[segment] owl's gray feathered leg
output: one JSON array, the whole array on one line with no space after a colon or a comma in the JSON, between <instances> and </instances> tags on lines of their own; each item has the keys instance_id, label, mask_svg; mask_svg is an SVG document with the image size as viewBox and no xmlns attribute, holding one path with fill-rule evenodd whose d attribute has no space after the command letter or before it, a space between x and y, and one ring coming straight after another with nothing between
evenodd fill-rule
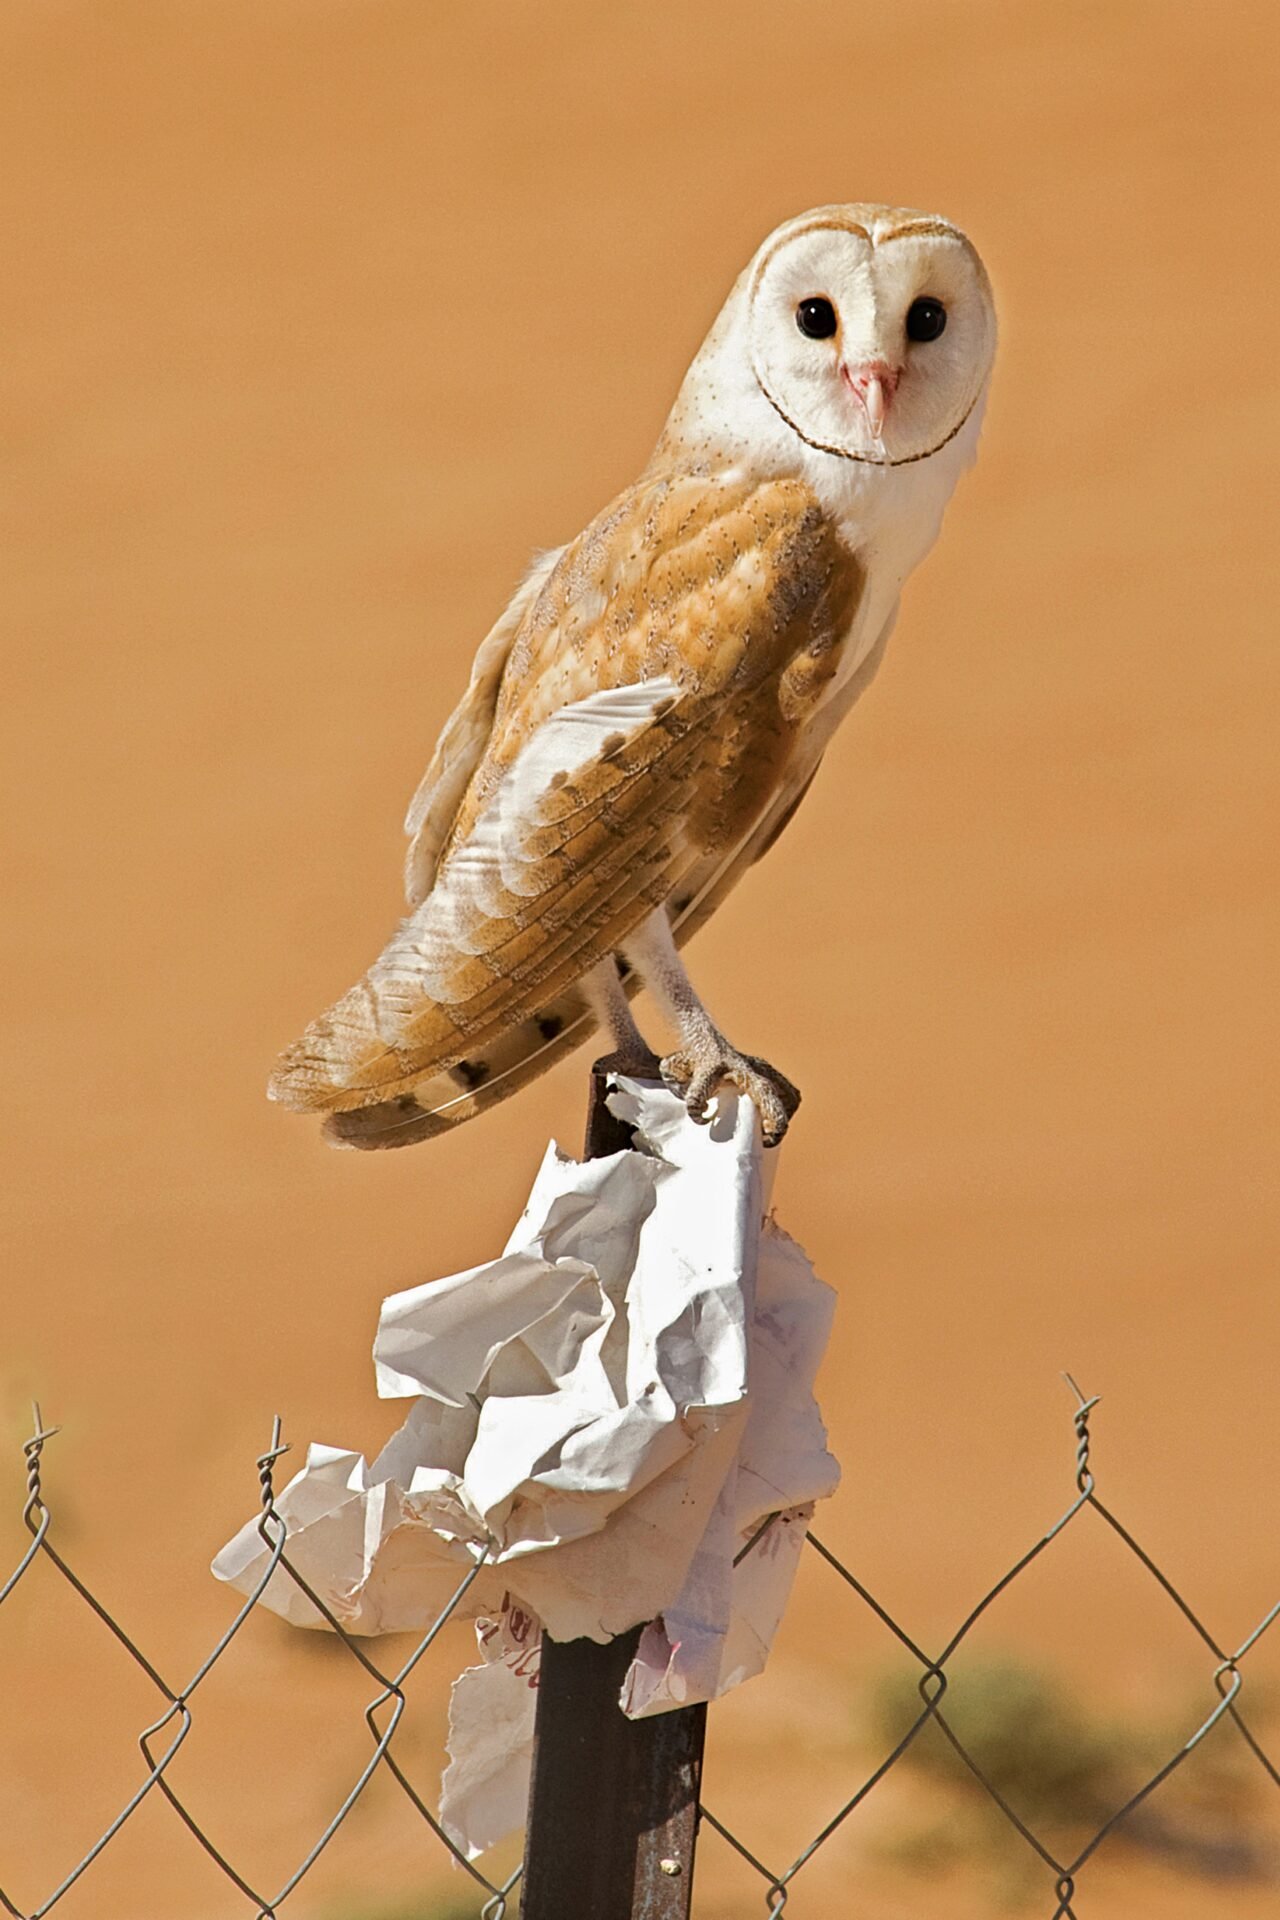
<instances>
[{"instance_id":1,"label":"owl's gray feathered leg","mask_svg":"<svg viewBox=\"0 0 1280 1920\"><path fill-rule=\"evenodd\" d=\"M616 961L611 954L582 978L580 986L602 1030L610 1036L614 1051L597 1063L609 1070L649 1079L659 1077L660 1063L658 1057L645 1041L634 1020L619 975Z\"/></svg>"},{"instance_id":2,"label":"owl's gray feathered leg","mask_svg":"<svg viewBox=\"0 0 1280 1920\"><path fill-rule=\"evenodd\" d=\"M742 1054L730 1046L699 999L676 950L666 909L658 908L624 944L624 951L677 1029L682 1045L660 1062L661 1076L670 1089L681 1095L692 1118L701 1124L707 1120L707 1108L719 1082L727 1081L751 1099L760 1114L764 1144L771 1147L781 1141L800 1102L800 1092L778 1070L759 1057Z\"/></svg>"}]
</instances>

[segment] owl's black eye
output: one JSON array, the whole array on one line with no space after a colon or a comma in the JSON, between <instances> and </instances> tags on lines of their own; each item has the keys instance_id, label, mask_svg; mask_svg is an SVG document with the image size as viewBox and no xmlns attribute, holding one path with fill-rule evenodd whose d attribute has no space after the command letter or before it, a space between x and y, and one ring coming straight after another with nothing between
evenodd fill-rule
<instances>
[{"instance_id":1,"label":"owl's black eye","mask_svg":"<svg viewBox=\"0 0 1280 1920\"><path fill-rule=\"evenodd\" d=\"M908 339L915 342L929 342L938 338L945 329L947 322L947 312L941 302L929 297L921 297L914 301L908 311L906 319L906 331Z\"/></svg>"},{"instance_id":2,"label":"owl's black eye","mask_svg":"<svg viewBox=\"0 0 1280 1920\"><path fill-rule=\"evenodd\" d=\"M813 339L826 339L834 335L837 329L837 317L833 305L827 298L819 296L804 299L798 305L796 311L796 323L802 334Z\"/></svg>"}]
</instances>

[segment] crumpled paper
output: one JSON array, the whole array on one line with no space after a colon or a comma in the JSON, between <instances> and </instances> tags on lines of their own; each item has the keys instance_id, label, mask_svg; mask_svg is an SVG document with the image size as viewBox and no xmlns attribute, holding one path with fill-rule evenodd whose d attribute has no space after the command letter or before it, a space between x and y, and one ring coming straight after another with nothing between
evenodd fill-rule
<instances>
[{"instance_id":1,"label":"crumpled paper","mask_svg":"<svg viewBox=\"0 0 1280 1920\"><path fill-rule=\"evenodd\" d=\"M527 1796L539 1632L603 1640L647 1622L622 1692L623 1710L636 1717L713 1697L762 1669L790 1587L812 1501L833 1492L838 1477L812 1391L830 1328L834 1300L798 1246L765 1217L765 1163L752 1104L724 1093L710 1126L694 1126L680 1101L659 1086L620 1079L609 1105L636 1129L633 1150L579 1164L550 1145L523 1214L498 1260L386 1299L373 1349L379 1394L414 1399L404 1424L370 1466L361 1454L316 1445L275 1503L288 1528L287 1556L348 1632L423 1630L447 1605L467 1571L483 1562L458 1611L477 1616L483 1661L455 1684L441 1820L470 1857L522 1824ZM214 1573L247 1592L265 1572L269 1551L252 1521L216 1557ZM323 1626L323 1616L280 1568L261 1599L296 1625ZM734 1558L769 1515L778 1516L735 1569Z\"/></svg>"}]
</instances>

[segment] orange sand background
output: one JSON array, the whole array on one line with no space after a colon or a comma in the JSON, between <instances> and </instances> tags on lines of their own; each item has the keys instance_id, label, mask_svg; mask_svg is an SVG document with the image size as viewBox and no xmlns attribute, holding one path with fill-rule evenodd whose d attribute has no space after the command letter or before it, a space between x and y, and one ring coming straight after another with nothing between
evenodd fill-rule
<instances>
[{"instance_id":1,"label":"orange sand background","mask_svg":"<svg viewBox=\"0 0 1280 1920\"><path fill-rule=\"evenodd\" d=\"M697 980L732 1034L783 1064L807 1096L778 1177L779 1212L843 1296L823 1394L847 1483L820 1528L922 1641L935 1645L1069 1497L1073 1446L1062 1366L1105 1399L1094 1420L1101 1487L1225 1640L1239 1639L1277 1594L1277 810L1275 8L1268 4L647 5L451 9L396 0L42 2L0 14L0 416L3 420L6 1244L0 1393L13 1560L28 1396L65 1427L47 1463L64 1545L171 1677L192 1667L230 1611L203 1565L254 1504L253 1460L279 1407L293 1436L375 1448L403 1410L374 1402L368 1349L380 1297L498 1250L550 1132L577 1143L585 1062L576 1060L472 1129L398 1157L339 1156L261 1097L272 1053L364 966L398 914L399 817L484 630L534 547L570 536L645 459L680 375L739 266L776 220L821 200L879 197L946 211L973 232L998 288L1004 337L983 452L908 600L886 667L780 847L692 949ZM33 1905L138 1777L130 1738L153 1708L101 1631L42 1578L0 1615L0 1883ZM180 1776L245 1869L277 1884L363 1760L362 1685L329 1652L259 1621L213 1680ZM859 1671L886 1646L810 1571L768 1677L716 1720L707 1795L781 1861L839 1798ZM1085 1526L1008 1596L979 1639L1051 1662L1112 1698L1210 1699L1207 1663L1154 1588ZM202 1920L247 1911L155 1802L58 1913ZM344 1916L439 1877L434 1848L379 1788L287 1912ZM788 1914L939 1914L983 1909L883 1877L867 1850L874 1801L798 1887ZM1261 1915L1275 1898L1171 1880L1102 1856L1081 1914ZM708 1842L700 1869L707 1916L758 1912L758 1893ZM419 1778L431 1785L440 1727L429 1714L416 1735ZM454 1638L426 1692L462 1661ZM1280 1677L1280 1643L1249 1662Z\"/></svg>"}]
</instances>

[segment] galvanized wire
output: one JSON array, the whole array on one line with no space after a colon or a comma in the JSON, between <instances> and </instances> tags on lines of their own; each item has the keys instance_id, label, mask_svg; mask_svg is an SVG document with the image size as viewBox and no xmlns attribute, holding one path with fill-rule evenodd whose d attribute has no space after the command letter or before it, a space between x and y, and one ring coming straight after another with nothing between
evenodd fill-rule
<instances>
[{"instance_id":1,"label":"galvanized wire","mask_svg":"<svg viewBox=\"0 0 1280 1920\"><path fill-rule=\"evenodd\" d=\"M899 1762L931 1720L1045 1876L1046 1910L1052 1920L1078 1920L1081 1873L1098 1852L1169 1779L1220 1722L1229 1721L1266 1779L1280 1788L1280 1771L1240 1712L1241 1664L1280 1616L1279 1600L1233 1650L1221 1645L1169 1577L1098 1495L1090 1457L1090 1417L1097 1404L1068 1380L1074 1395L1074 1494L1064 1510L969 1611L938 1653L931 1655L837 1556L811 1531L806 1544L858 1604L868 1609L917 1665L920 1709L891 1750L830 1812L817 1832L785 1867L771 1866L703 1803L700 1818L762 1882L762 1905L769 1916L782 1913L798 1878ZM274 1468L286 1449L277 1418L269 1446L256 1462L260 1507L258 1529L268 1550L264 1569L231 1621L183 1686L173 1687L58 1549L42 1474L43 1451L58 1429L45 1426L36 1407L31 1437L23 1444L27 1486L21 1518L31 1538L0 1590L0 1606L45 1564L105 1626L157 1696L158 1714L137 1736L145 1770L102 1833L37 1906L23 1909L0 1884L0 1909L14 1920L41 1920L77 1885L150 1796L158 1794L257 1920L273 1920L342 1828L380 1768L394 1781L410 1807L476 1887L481 1920L509 1920L520 1869L498 1883L457 1848L406 1773L392 1745L407 1704L405 1686L482 1570L490 1549L480 1552L446 1605L395 1672L384 1672L361 1641L350 1635L287 1557L288 1528L275 1503ZM943 1710L951 1663L972 1630L998 1599L1087 1508L1118 1538L1194 1631L1213 1663L1207 1677L1213 1700L1190 1735L1069 1858L1061 1857L1009 1801L959 1735ZM363 1711L373 1748L322 1831L305 1844L293 1868L272 1893L256 1887L206 1832L173 1783L173 1762L195 1726L193 1696L232 1647L277 1572L293 1580L376 1690ZM754 1550L782 1516L764 1520L737 1555L738 1564Z\"/></svg>"},{"instance_id":2,"label":"galvanized wire","mask_svg":"<svg viewBox=\"0 0 1280 1920\"><path fill-rule=\"evenodd\" d=\"M1075 1494L1065 1510L973 1607L936 1656L927 1654L847 1566L810 1531L806 1543L918 1662L921 1709L892 1750L840 1805L785 1869L773 1870L703 1803L701 1818L764 1882L764 1906L769 1916L784 1912L793 1882L904 1755L932 1719L960 1761L1049 1876L1050 1920L1078 1920L1076 1901L1080 1872L1098 1851L1175 1772L1221 1720L1228 1718L1270 1782L1280 1788L1280 1772L1242 1716L1237 1700L1243 1685L1240 1663L1280 1616L1280 1601L1271 1607L1232 1652L1220 1645L1178 1589L1126 1527L1099 1499L1090 1462L1090 1417L1100 1397L1085 1398L1070 1375L1064 1377L1075 1398ZM1008 1801L941 1711L948 1684L947 1664L994 1602L1086 1508L1091 1509L1126 1547L1193 1628L1216 1662L1208 1677L1217 1699L1189 1737L1100 1825L1070 1859L1060 1858ZM778 1516L771 1517L749 1540L739 1559L755 1548Z\"/></svg>"},{"instance_id":3,"label":"galvanized wire","mask_svg":"<svg viewBox=\"0 0 1280 1920\"><path fill-rule=\"evenodd\" d=\"M264 1569L226 1629L183 1687L174 1689L52 1543L53 1515L42 1485L42 1453L58 1429L45 1427L36 1406L31 1437L24 1444L28 1486L22 1517L32 1539L0 1591L0 1606L43 1559L106 1627L160 1696L164 1710L137 1737L147 1771L101 1834L47 1896L31 1909L20 1907L0 1884L0 1908L15 1920L43 1920L102 1855L152 1792L158 1791L196 1842L253 1910L255 1920L273 1920L338 1832L382 1765L444 1848L486 1896L482 1920L505 1920L519 1869L500 1884L491 1880L457 1848L411 1783L390 1747L406 1705L404 1685L482 1570L489 1550L479 1553L447 1603L394 1674L384 1673L356 1638L349 1634L285 1554L288 1529L275 1504L273 1473L276 1461L287 1451L277 1416L269 1448L256 1460L261 1509L257 1528L269 1551ZM363 1712L374 1749L329 1821L276 1891L268 1896L254 1886L208 1835L167 1776L176 1755L193 1729L192 1696L234 1643L277 1570L288 1576L306 1596L349 1654L379 1688ZM158 1755L152 1748L167 1732L167 1743ZM384 1727L376 1717L390 1705Z\"/></svg>"}]
</instances>

